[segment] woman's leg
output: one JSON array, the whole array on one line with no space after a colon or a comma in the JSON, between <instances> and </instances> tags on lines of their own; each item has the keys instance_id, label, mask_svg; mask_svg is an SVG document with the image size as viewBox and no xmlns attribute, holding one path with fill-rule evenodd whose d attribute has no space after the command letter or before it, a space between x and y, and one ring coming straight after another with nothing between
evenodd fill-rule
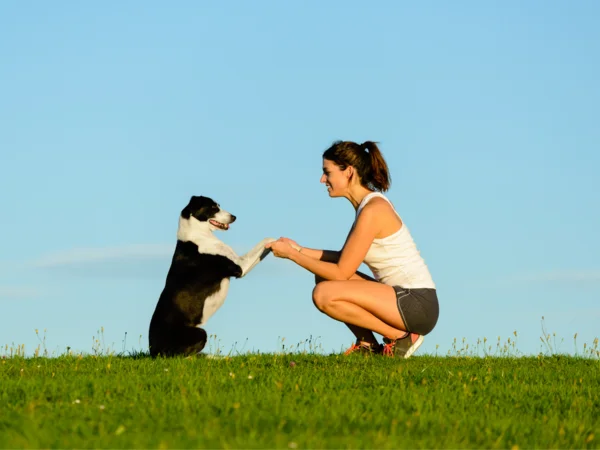
<instances>
[{"instance_id":1,"label":"woman's leg","mask_svg":"<svg viewBox=\"0 0 600 450\"><path fill-rule=\"evenodd\" d=\"M349 323L345 323L345 324L355 336L358 342L368 343L368 344L377 346L379 343L371 330L355 325ZM375 282L377 281L375 279L359 271L350 279L353 280L367 280ZM319 276L315 276L315 284L318 284L326 280Z\"/></svg>"},{"instance_id":2,"label":"woman's leg","mask_svg":"<svg viewBox=\"0 0 600 450\"><path fill-rule=\"evenodd\" d=\"M345 281L320 281L313 290L313 300L317 308L322 312L335 319L347 324L359 340L364 336L367 342L377 342L372 332L378 333L385 337L396 339L406 336L406 327L398 310L396 294L393 287L355 275L352 279Z\"/></svg>"}]
</instances>

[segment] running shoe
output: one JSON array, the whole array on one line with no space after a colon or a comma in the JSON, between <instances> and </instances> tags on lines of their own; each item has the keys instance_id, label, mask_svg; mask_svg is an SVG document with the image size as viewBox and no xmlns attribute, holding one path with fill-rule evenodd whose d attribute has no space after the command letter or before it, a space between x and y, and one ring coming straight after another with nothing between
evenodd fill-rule
<instances>
[{"instance_id":1,"label":"running shoe","mask_svg":"<svg viewBox=\"0 0 600 450\"><path fill-rule=\"evenodd\" d=\"M413 333L408 333L405 337L393 340L388 338L383 338L384 343L383 350L383 355L391 357L402 358L406 359L413 355L423 342L424 336Z\"/></svg>"}]
</instances>

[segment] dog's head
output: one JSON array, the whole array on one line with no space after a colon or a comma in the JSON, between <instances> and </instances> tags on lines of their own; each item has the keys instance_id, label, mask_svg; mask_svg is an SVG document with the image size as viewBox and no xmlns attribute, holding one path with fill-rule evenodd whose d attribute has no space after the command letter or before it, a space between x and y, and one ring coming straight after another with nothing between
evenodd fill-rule
<instances>
[{"instance_id":1,"label":"dog's head","mask_svg":"<svg viewBox=\"0 0 600 450\"><path fill-rule=\"evenodd\" d=\"M220 205L210 198L202 196L192 196L188 204L181 212L181 217L185 219L189 219L193 218L200 222L201 225L206 225L211 231L218 230L228 230L230 224L236 220L236 217L228 212L220 208Z\"/></svg>"}]
</instances>

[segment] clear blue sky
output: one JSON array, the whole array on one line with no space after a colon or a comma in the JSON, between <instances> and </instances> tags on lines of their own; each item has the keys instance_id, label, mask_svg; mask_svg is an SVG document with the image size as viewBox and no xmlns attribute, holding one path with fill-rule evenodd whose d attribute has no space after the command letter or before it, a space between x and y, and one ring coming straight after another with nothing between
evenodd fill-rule
<instances>
[{"instance_id":1,"label":"clear blue sky","mask_svg":"<svg viewBox=\"0 0 600 450\"><path fill-rule=\"evenodd\" d=\"M92 351L92 339L103 326L106 345L120 350L127 331L127 348L146 350L148 323L163 285L175 241L178 213L192 194L211 196L239 218L230 231L219 235L241 253L264 237L288 236L309 247L340 249L355 214L347 200L330 198L320 183L322 153L334 140L378 141L391 169L392 187L388 194L413 234L438 286L441 318L419 353L449 350L454 339L505 341L516 329L521 352L539 352L542 315L549 331L566 340L560 349L571 352L576 331L581 344L599 335L600 311L600 207L600 108L600 3L595 1L415 3L386 1L371 5L356 1L290 2L47 2L5 2L0 5L0 269L0 344L24 344L29 352L38 344L34 329L46 330L49 351ZM233 281L226 303L205 327L224 350L272 351L313 337L325 352L342 350L354 340L345 326L319 313L311 302L312 276L291 262L270 256L245 279Z\"/></svg>"}]
</instances>

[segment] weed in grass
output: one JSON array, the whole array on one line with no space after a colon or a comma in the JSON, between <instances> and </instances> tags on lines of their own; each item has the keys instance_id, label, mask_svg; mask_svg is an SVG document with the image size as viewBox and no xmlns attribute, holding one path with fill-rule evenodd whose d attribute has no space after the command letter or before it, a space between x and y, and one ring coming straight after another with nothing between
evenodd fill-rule
<instances>
[{"instance_id":1,"label":"weed in grass","mask_svg":"<svg viewBox=\"0 0 600 450\"><path fill-rule=\"evenodd\" d=\"M314 338L289 345L280 337L280 350L270 355L246 350L247 343L226 353L215 335L209 336L208 355L182 358L153 358L140 346L140 350L126 352L126 334L119 354L105 344L102 327L93 338L91 354L75 353L69 348L62 354L47 351L46 334L38 336L39 346L29 358L23 345L5 346L0 367L0 447L66 447L257 448L483 448L597 448L600 431L600 354L598 337L590 345L584 343L581 353L574 334L574 355L559 354L555 336L543 329L542 348L538 356L526 356L517 350L518 332L505 340L481 338L473 346L464 338L453 341L451 350L444 356L422 354L403 360L373 356L326 354Z\"/></svg>"}]
</instances>

